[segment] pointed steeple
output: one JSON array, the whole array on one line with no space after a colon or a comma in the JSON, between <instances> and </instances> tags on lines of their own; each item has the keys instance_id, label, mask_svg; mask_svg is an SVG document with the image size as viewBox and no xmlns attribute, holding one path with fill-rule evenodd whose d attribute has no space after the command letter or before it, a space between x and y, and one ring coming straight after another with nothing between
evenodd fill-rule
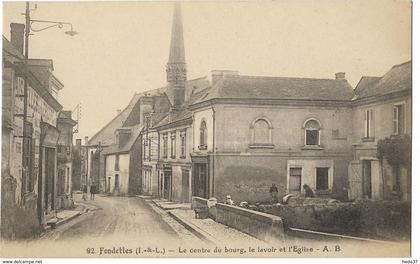
<instances>
[{"instance_id":1,"label":"pointed steeple","mask_svg":"<svg viewBox=\"0 0 420 264\"><path fill-rule=\"evenodd\" d=\"M170 50L169 58L168 63L185 63L185 52L184 48L183 29L181 10L180 3L176 2L174 7L173 18L172 30Z\"/></svg>"},{"instance_id":2,"label":"pointed steeple","mask_svg":"<svg viewBox=\"0 0 420 264\"><path fill-rule=\"evenodd\" d=\"M166 67L168 87L171 91L173 98L173 106L178 109L184 102L185 93L186 71L185 55L183 35L183 29L181 11L180 3L176 2L174 8L172 30L169 59Z\"/></svg>"}]
</instances>

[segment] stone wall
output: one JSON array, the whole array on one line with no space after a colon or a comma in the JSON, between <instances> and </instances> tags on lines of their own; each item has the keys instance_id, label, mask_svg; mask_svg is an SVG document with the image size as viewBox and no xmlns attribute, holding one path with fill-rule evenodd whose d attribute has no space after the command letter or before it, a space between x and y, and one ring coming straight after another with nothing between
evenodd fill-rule
<instances>
[{"instance_id":1,"label":"stone wall","mask_svg":"<svg viewBox=\"0 0 420 264\"><path fill-rule=\"evenodd\" d=\"M217 203L215 213L210 215L215 221L231 227L267 242L282 242L284 239L284 231L282 218L264 213L225 204ZM213 213L211 209L209 213Z\"/></svg>"},{"instance_id":2,"label":"stone wall","mask_svg":"<svg viewBox=\"0 0 420 264\"><path fill-rule=\"evenodd\" d=\"M369 238L390 240L409 239L411 227L411 210L410 203L386 201L377 202L367 201L350 203L320 203L316 204L274 205L260 206L258 209L267 213L279 216L284 220L285 226L339 234L365 237Z\"/></svg>"},{"instance_id":3,"label":"stone wall","mask_svg":"<svg viewBox=\"0 0 420 264\"><path fill-rule=\"evenodd\" d=\"M8 239L27 238L39 233L41 231L41 227L39 224L36 208L36 195L32 195L31 197L25 197L25 206L19 206L16 202L14 196L17 184L15 178L8 175L2 175L1 204L1 237L4 239Z\"/></svg>"},{"instance_id":4,"label":"stone wall","mask_svg":"<svg viewBox=\"0 0 420 264\"><path fill-rule=\"evenodd\" d=\"M283 241L285 237L284 232L283 221L281 217L276 216L243 208L220 203L216 203L216 205L209 208L209 216L217 222L236 229L240 231L265 241L274 243ZM192 209L199 208L205 208L208 204L208 200L198 197L192 197Z\"/></svg>"}]
</instances>

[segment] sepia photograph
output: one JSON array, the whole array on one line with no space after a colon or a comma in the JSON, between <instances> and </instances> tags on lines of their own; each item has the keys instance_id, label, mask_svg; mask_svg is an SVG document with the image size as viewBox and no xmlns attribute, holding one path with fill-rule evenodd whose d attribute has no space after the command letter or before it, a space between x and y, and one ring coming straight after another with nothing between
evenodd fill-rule
<instances>
[{"instance_id":1,"label":"sepia photograph","mask_svg":"<svg viewBox=\"0 0 420 264\"><path fill-rule=\"evenodd\" d=\"M2 128L0 257L13 263L43 263L40 259L95 258L394 258L399 261L412 258L412 132L413 128L412 81L412 2L407 0L281 0L275 1L2 1ZM16 262L22 258L36 262Z\"/></svg>"}]
</instances>

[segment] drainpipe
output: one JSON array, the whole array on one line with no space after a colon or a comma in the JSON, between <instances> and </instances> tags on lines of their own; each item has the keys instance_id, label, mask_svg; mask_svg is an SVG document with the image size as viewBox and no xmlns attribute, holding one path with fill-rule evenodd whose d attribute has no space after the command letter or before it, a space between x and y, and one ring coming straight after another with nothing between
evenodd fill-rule
<instances>
[{"instance_id":1,"label":"drainpipe","mask_svg":"<svg viewBox=\"0 0 420 264\"><path fill-rule=\"evenodd\" d=\"M215 164L215 130L216 132L215 125L215 110L214 106L212 106L213 118L213 151L212 171L212 197L214 197L214 182L215 170L214 172L215 167L214 162Z\"/></svg>"}]
</instances>

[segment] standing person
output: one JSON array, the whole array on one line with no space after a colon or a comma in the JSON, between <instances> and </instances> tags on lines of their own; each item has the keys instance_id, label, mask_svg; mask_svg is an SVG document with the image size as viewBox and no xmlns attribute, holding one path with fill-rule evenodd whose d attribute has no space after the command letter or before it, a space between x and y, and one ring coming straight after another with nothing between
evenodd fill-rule
<instances>
[{"instance_id":1,"label":"standing person","mask_svg":"<svg viewBox=\"0 0 420 264\"><path fill-rule=\"evenodd\" d=\"M93 200L94 200L94 196L96 192L96 186L94 181L92 181L90 188L90 192L91 196L90 199Z\"/></svg>"},{"instance_id":2,"label":"standing person","mask_svg":"<svg viewBox=\"0 0 420 264\"><path fill-rule=\"evenodd\" d=\"M304 183L303 188L305 192L305 197L314 197L314 193L310 187L306 184L305 185Z\"/></svg>"},{"instance_id":3,"label":"standing person","mask_svg":"<svg viewBox=\"0 0 420 264\"><path fill-rule=\"evenodd\" d=\"M82 197L85 202L87 198L87 186L85 183L83 186L83 193Z\"/></svg>"},{"instance_id":4,"label":"standing person","mask_svg":"<svg viewBox=\"0 0 420 264\"><path fill-rule=\"evenodd\" d=\"M273 203L277 203L278 201L278 189L274 183L273 183L271 187L270 188L269 192L271 197L271 202Z\"/></svg>"}]
</instances>

